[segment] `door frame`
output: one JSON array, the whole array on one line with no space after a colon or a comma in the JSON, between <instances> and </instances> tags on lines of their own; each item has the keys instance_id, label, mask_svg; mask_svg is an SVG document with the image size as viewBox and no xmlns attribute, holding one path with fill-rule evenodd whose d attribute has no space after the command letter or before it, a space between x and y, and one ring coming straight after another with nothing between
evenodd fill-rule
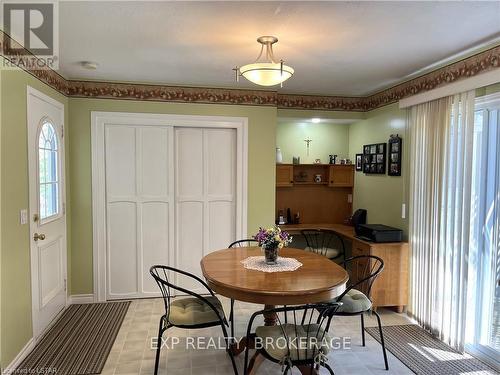
<instances>
[{"instance_id":1,"label":"door frame","mask_svg":"<svg viewBox=\"0 0 500 375\"><path fill-rule=\"evenodd\" d=\"M29 147L29 138L35 136L30 125L33 116L30 112L31 102L34 97L56 107L60 111L61 115L60 121L62 132L60 135L61 162L60 169L62 183L61 200L64 223L64 237L63 244L64 248L63 257L63 270L65 282L65 306L68 306L67 286L67 253L68 249L67 242L67 221L65 209L66 203L66 160L64 133L65 133L65 122L64 105L51 97L30 86L27 86L26 96L27 134L27 146ZM40 327L38 312L39 289L38 280L38 269L34 259L32 241L36 228L35 223L31 214L32 205L38 205L38 201L32 201L33 195L33 189L36 189L37 183L30 178L32 173L30 167L29 148L28 150L28 197L29 205L28 212L29 234L31 286L33 337L35 343L43 332L50 327L50 323L43 331ZM35 177L38 172L38 166L36 166Z\"/></svg>"},{"instance_id":2,"label":"door frame","mask_svg":"<svg viewBox=\"0 0 500 375\"><path fill-rule=\"evenodd\" d=\"M135 125L150 126L192 127L201 128L218 128L235 129L237 133L236 168L236 238L246 238L247 232L247 187L248 165L248 118L241 117L183 115L162 114L127 112L111 112L91 111L92 190L93 258L93 296L94 302L101 302L106 301L106 290L107 270L106 247L107 242L106 229L106 200L105 177L105 126Z\"/></svg>"}]
</instances>

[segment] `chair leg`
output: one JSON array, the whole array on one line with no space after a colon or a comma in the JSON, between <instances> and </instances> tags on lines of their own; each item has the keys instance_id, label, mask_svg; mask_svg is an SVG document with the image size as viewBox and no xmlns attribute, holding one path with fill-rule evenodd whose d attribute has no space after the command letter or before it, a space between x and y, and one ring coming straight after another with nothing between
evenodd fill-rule
<instances>
[{"instance_id":1,"label":"chair leg","mask_svg":"<svg viewBox=\"0 0 500 375\"><path fill-rule=\"evenodd\" d=\"M364 313L361 313L360 318L361 316L361 325L362 341L362 345L364 348L365 344L365 334L364 317Z\"/></svg>"},{"instance_id":2,"label":"chair leg","mask_svg":"<svg viewBox=\"0 0 500 375\"><path fill-rule=\"evenodd\" d=\"M231 338L233 338L235 337L234 330L234 299L231 299L230 316L229 316L231 332Z\"/></svg>"},{"instance_id":3,"label":"chair leg","mask_svg":"<svg viewBox=\"0 0 500 375\"><path fill-rule=\"evenodd\" d=\"M322 366L326 368L329 372L332 375L334 375L334 372L332 368L325 362L321 364L323 365Z\"/></svg>"},{"instance_id":4,"label":"chair leg","mask_svg":"<svg viewBox=\"0 0 500 375\"><path fill-rule=\"evenodd\" d=\"M379 314L376 311L372 310L373 314L375 314L376 317L378 322L379 331L381 342L383 352L385 367L386 370L389 370L388 362L387 357L385 345L382 328L381 321Z\"/></svg>"},{"instance_id":5,"label":"chair leg","mask_svg":"<svg viewBox=\"0 0 500 375\"><path fill-rule=\"evenodd\" d=\"M159 323L158 337L156 353L154 375L158 375L158 370L159 364L160 354L162 343L162 338L163 334L166 329L162 326L164 326L164 316L162 316Z\"/></svg>"},{"instance_id":6,"label":"chair leg","mask_svg":"<svg viewBox=\"0 0 500 375\"><path fill-rule=\"evenodd\" d=\"M226 350L230 357L232 364L233 370L235 375L238 375L238 373L234 356L230 348L230 340L228 337L227 331L223 323L224 322L221 322L221 326L226 344Z\"/></svg>"}]
</instances>

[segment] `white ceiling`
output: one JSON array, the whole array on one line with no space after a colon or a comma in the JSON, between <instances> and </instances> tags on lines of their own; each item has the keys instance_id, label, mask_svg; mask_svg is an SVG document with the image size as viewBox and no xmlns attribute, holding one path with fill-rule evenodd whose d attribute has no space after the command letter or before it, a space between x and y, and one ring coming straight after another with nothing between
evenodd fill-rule
<instances>
[{"instance_id":1,"label":"white ceiling","mask_svg":"<svg viewBox=\"0 0 500 375\"><path fill-rule=\"evenodd\" d=\"M241 88L261 88L243 80L236 84L232 67L252 62L260 51L255 39L261 35L275 35L280 39L274 54L295 69L295 74L282 89L276 88L279 92L334 95L365 95L389 86L419 70L462 51L500 36L500 2L235 2L166 2L70 1L60 3L60 34L61 74L67 78L130 81L164 84ZM84 70L78 63L86 60L99 62L99 68L95 71Z\"/></svg>"}]
</instances>

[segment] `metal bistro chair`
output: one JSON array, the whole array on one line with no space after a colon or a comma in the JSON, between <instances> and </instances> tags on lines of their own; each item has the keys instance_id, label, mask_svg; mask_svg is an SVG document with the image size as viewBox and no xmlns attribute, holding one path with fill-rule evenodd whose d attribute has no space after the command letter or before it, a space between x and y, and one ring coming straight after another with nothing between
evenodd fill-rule
<instances>
[{"instance_id":1,"label":"metal bistro chair","mask_svg":"<svg viewBox=\"0 0 500 375\"><path fill-rule=\"evenodd\" d=\"M307 246L305 250L308 251L314 252L326 257L331 260L336 261L342 259L345 263L345 247L343 239L336 233L330 230L316 229L309 230L301 230L301 233L305 238Z\"/></svg>"},{"instance_id":2,"label":"metal bistro chair","mask_svg":"<svg viewBox=\"0 0 500 375\"><path fill-rule=\"evenodd\" d=\"M384 360L385 370L389 369L384 340L380 316L376 311L372 309L371 292L372 285L384 268L384 263L382 259L376 256L370 255L362 255L349 258L344 263L344 268L349 272L349 282L345 291L333 301L342 302L342 305L332 314L339 316L350 316L359 315L361 319L362 345L365 346L365 338L364 313L370 311L375 315L377 319Z\"/></svg>"},{"instance_id":3,"label":"metal bistro chair","mask_svg":"<svg viewBox=\"0 0 500 375\"><path fill-rule=\"evenodd\" d=\"M203 280L192 274L172 267L159 265L155 265L150 268L150 273L157 283L161 291L163 297L165 308L165 314L160 318L158 336L158 344L156 352L155 367L154 374L157 375L158 371L162 337L164 332L168 329L172 327L191 329L221 326L227 348L226 350L230 356L234 372L237 375L238 374L235 361L232 353L229 349L229 341L226 328L228 324L223 309L222 305L213 292ZM175 273L186 276L199 282L208 292L210 296L203 296L173 284L169 280L168 273ZM171 289L175 290L193 297L179 298L171 299Z\"/></svg>"},{"instance_id":4,"label":"metal bistro chair","mask_svg":"<svg viewBox=\"0 0 500 375\"><path fill-rule=\"evenodd\" d=\"M235 248L251 246L258 246L258 241L254 239L242 239L234 242L229 245L228 248ZM231 337L234 338L234 299L231 299L230 304L230 313L229 318L231 333Z\"/></svg>"},{"instance_id":5,"label":"metal bistro chair","mask_svg":"<svg viewBox=\"0 0 500 375\"><path fill-rule=\"evenodd\" d=\"M326 368L330 374L334 374L333 370L326 362L328 352L334 347L332 339L328 334L331 318L342 303L336 302L323 303L284 307L258 311L251 316L247 330L247 339L254 341L257 352L270 360L283 366L285 375L295 366L302 370L310 367L311 371L322 366ZM258 326L252 334L252 326L256 317L266 314L275 314L277 318L277 324L273 326ZM249 361L248 357L249 351L248 345L245 351L244 374L248 374Z\"/></svg>"}]
</instances>

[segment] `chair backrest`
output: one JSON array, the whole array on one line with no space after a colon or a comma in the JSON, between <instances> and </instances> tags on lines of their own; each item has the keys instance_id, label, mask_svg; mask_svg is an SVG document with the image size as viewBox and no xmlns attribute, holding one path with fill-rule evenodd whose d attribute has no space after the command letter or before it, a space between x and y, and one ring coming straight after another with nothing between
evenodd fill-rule
<instances>
[{"instance_id":1,"label":"chair backrest","mask_svg":"<svg viewBox=\"0 0 500 375\"><path fill-rule=\"evenodd\" d=\"M307 245L310 250L321 255L326 256L329 249L336 249L340 251L338 257L345 254L345 248L344 243L342 239L338 234L330 230L312 229L310 230L301 230L301 234L304 236Z\"/></svg>"},{"instance_id":2,"label":"chair backrest","mask_svg":"<svg viewBox=\"0 0 500 375\"><path fill-rule=\"evenodd\" d=\"M327 334L332 317L341 304L338 302L329 302L327 303L319 303L294 306L286 306L278 308L268 309L255 312L251 317L247 329L247 337L251 336L254 321L258 316L272 314L276 316L276 326L280 327L281 335L285 339L280 342L274 342L270 345L281 345L280 349L284 349L287 351L286 356L287 363L294 363L304 361L310 361L313 365L323 347L330 344ZM245 370L248 358L248 350L245 351Z\"/></svg>"},{"instance_id":3,"label":"chair backrest","mask_svg":"<svg viewBox=\"0 0 500 375\"><path fill-rule=\"evenodd\" d=\"M338 302L349 290L354 289L361 291L363 293L371 300L371 290L373 284L384 268L384 261L379 257L371 255L360 255L345 260L344 267L349 274L349 281L346 289L342 295L338 298Z\"/></svg>"},{"instance_id":4,"label":"chair backrest","mask_svg":"<svg viewBox=\"0 0 500 375\"><path fill-rule=\"evenodd\" d=\"M242 239L234 242L229 245L228 248L249 247L247 246L258 246L258 241L254 239Z\"/></svg>"},{"instance_id":5,"label":"chair backrest","mask_svg":"<svg viewBox=\"0 0 500 375\"><path fill-rule=\"evenodd\" d=\"M211 302L201 295L172 283L169 279L169 273L172 279L174 279L173 275L184 276L193 279L202 284L210 295L214 296L213 292L204 281L195 275L173 267L162 265L153 265L150 269L150 273L156 282L160 289L164 302L167 321L170 313L170 303L172 296L172 289L180 292L183 294L189 295L197 298L209 305L213 310L217 312L216 307Z\"/></svg>"}]
</instances>

